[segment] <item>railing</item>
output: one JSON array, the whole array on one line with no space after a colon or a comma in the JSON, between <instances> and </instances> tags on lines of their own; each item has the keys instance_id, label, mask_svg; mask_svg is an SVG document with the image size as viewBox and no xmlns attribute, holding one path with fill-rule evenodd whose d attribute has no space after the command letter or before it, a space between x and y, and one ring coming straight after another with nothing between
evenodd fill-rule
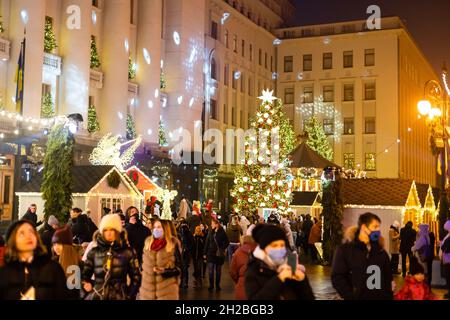
<instances>
[{"instance_id":1,"label":"railing","mask_svg":"<svg viewBox=\"0 0 450 320\"><path fill-rule=\"evenodd\" d=\"M133 94L137 95L139 91L139 85L135 83L129 82L128 85L128 92L129 92Z\"/></svg>"},{"instance_id":2,"label":"railing","mask_svg":"<svg viewBox=\"0 0 450 320\"><path fill-rule=\"evenodd\" d=\"M103 73L99 71L91 69L90 72L90 87L97 89L102 89L103 87Z\"/></svg>"},{"instance_id":3,"label":"railing","mask_svg":"<svg viewBox=\"0 0 450 320\"><path fill-rule=\"evenodd\" d=\"M0 38L0 59L4 61L5 61L9 60L10 56L10 41L2 38Z\"/></svg>"},{"instance_id":4,"label":"railing","mask_svg":"<svg viewBox=\"0 0 450 320\"><path fill-rule=\"evenodd\" d=\"M52 54L46 53L44 53L44 62L43 60L44 69L58 76L61 75L61 67L62 61L61 57Z\"/></svg>"}]
</instances>

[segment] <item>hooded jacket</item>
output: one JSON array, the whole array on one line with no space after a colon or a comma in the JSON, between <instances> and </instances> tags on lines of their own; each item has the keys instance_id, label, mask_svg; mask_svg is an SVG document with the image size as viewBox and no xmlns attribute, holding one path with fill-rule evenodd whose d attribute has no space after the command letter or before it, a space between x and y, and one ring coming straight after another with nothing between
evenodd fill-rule
<instances>
[{"instance_id":1,"label":"hooded jacket","mask_svg":"<svg viewBox=\"0 0 450 320\"><path fill-rule=\"evenodd\" d=\"M333 286L344 300L393 300L392 283L393 279L389 256L379 243L372 246L370 253L365 243L361 242L357 237L357 228L353 227L346 231L344 238L346 242L338 247L334 255L331 278ZM367 284L372 282L368 278L374 276L378 269L373 269L373 265L379 268L380 284L380 288L369 289Z\"/></svg>"},{"instance_id":2,"label":"hooded jacket","mask_svg":"<svg viewBox=\"0 0 450 320\"><path fill-rule=\"evenodd\" d=\"M94 289L101 295L94 295L93 299L112 300L121 300L134 299L140 286L141 276L139 269L139 263L134 251L127 244L124 233L121 233L121 241L114 241L112 244L104 240L103 236L98 236L96 242L96 246L90 250L85 261L82 276L82 281L89 282L92 276L95 275L95 280ZM106 272L107 258L111 256L110 269L109 273ZM130 279L130 285L127 285L127 275Z\"/></svg>"},{"instance_id":3,"label":"hooded jacket","mask_svg":"<svg viewBox=\"0 0 450 320\"><path fill-rule=\"evenodd\" d=\"M245 288L244 284L245 280L245 273L247 269L247 265L251 254L256 247L256 243L253 242L251 236L245 236L243 245L237 249L233 256L230 268L230 275L235 283L235 300L247 300L245 292Z\"/></svg>"},{"instance_id":4,"label":"hooded jacket","mask_svg":"<svg viewBox=\"0 0 450 320\"><path fill-rule=\"evenodd\" d=\"M433 294L425 281L419 282L412 276L408 275L405 279L404 285L401 289L395 296L395 300L438 300Z\"/></svg>"}]
</instances>

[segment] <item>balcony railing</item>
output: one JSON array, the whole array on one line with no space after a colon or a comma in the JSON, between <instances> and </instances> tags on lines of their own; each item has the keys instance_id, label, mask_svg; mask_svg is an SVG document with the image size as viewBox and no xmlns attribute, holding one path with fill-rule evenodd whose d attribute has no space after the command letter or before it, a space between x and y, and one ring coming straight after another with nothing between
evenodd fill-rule
<instances>
[{"instance_id":1,"label":"balcony railing","mask_svg":"<svg viewBox=\"0 0 450 320\"><path fill-rule=\"evenodd\" d=\"M43 64L45 70L58 76L61 75L61 67L62 61L61 57L52 54L46 53L44 53L44 60Z\"/></svg>"},{"instance_id":2,"label":"balcony railing","mask_svg":"<svg viewBox=\"0 0 450 320\"><path fill-rule=\"evenodd\" d=\"M103 73L100 71L95 70L91 69L90 72L90 87L97 89L102 89L103 87Z\"/></svg>"},{"instance_id":3,"label":"balcony railing","mask_svg":"<svg viewBox=\"0 0 450 320\"><path fill-rule=\"evenodd\" d=\"M139 90L139 85L135 83L129 82L128 85L128 89L129 93L131 93L137 95Z\"/></svg>"},{"instance_id":4,"label":"balcony railing","mask_svg":"<svg viewBox=\"0 0 450 320\"><path fill-rule=\"evenodd\" d=\"M2 38L0 38L0 59L4 61L5 61L9 60L10 56L10 41Z\"/></svg>"}]
</instances>

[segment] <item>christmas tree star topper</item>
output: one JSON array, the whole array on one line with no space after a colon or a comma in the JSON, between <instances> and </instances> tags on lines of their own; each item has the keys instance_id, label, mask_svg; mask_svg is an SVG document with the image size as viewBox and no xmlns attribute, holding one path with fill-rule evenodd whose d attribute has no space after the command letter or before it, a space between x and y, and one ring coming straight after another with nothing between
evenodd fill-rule
<instances>
[{"instance_id":1,"label":"christmas tree star topper","mask_svg":"<svg viewBox=\"0 0 450 320\"><path fill-rule=\"evenodd\" d=\"M269 89L265 90L263 90L262 95L263 96L258 97L259 99L263 101L263 103L267 103L265 102L271 103L275 100L277 100L277 98L273 96L274 91L269 91Z\"/></svg>"}]
</instances>

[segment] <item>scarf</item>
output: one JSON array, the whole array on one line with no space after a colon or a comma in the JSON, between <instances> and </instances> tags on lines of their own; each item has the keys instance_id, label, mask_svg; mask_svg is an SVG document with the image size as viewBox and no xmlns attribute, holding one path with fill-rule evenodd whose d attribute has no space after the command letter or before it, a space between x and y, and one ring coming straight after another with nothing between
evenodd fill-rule
<instances>
[{"instance_id":1,"label":"scarf","mask_svg":"<svg viewBox=\"0 0 450 320\"><path fill-rule=\"evenodd\" d=\"M166 246L166 242L165 238L161 238L163 239L154 239L151 245L151 248L149 248L153 251L158 251L165 247Z\"/></svg>"}]
</instances>

